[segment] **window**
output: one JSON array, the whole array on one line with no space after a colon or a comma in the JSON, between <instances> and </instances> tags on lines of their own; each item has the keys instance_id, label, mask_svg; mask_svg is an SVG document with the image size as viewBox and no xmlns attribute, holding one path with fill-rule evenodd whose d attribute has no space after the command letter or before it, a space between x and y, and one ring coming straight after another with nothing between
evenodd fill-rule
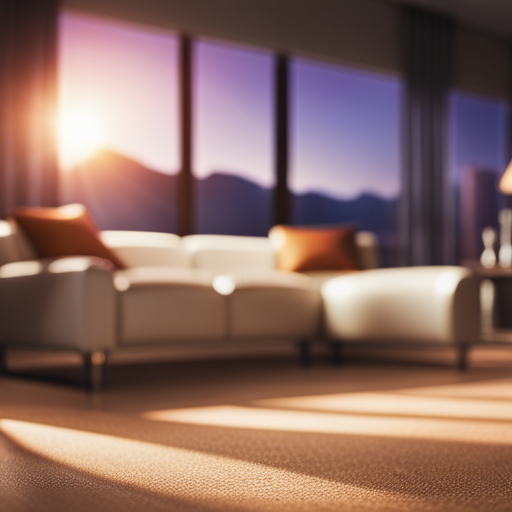
<instances>
[{"instance_id":1,"label":"window","mask_svg":"<svg viewBox=\"0 0 512 512\"><path fill-rule=\"evenodd\" d=\"M362 230L371 230L378 234L383 249L385 264L394 264L396 260L396 229L397 203L401 189L400 160L400 118L401 84L397 78L352 70L336 66L295 59L291 69L291 171L289 177L289 185L292 196L292 219L294 224L320 224L343 223L351 224Z\"/></svg>"},{"instance_id":2,"label":"window","mask_svg":"<svg viewBox=\"0 0 512 512\"><path fill-rule=\"evenodd\" d=\"M498 181L507 164L506 151L508 106L505 101L456 91L452 93L450 103L450 178L455 194L454 210L456 237L456 260L478 260L483 249L481 234L484 227L489 226L498 227L498 210L505 206L505 197L497 190Z\"/></svg>"},{"instance_id":3,"label":"window","mask_svg":"<svg viewBox=\"0 0 512 512\"><path fill-rule=\"evenodd\" d=\"M265 236L272 224L272 191L275 184L273 166L273 57L268 53L199 40L194 46L193 59L193 173L195 180L195 232L200 233Z\"/></svg>"},{"instance_id":4,"label":"window","mask_svg":"<svg viewBox=\"0 0 512 512\"><path fill-rule=\"evenodd\" d=\"M101 229L151 230L173 232L177 226L176 176L180 169L179 38L165 30L64 11L60 21L60 159L62 171L62 203L82 202L89 208ZM293 58L290 65L290 161L289 184L293 224L350 223L362 230L377 232L387 265L396 262L396 208L400 192L400 118L401 82L396 78ZM274 223L275 153L275 55L265 51L199 39L192 45L192 169L194 188L192 202L195 233L265 236Z\"/></svg>"},{"instance_id":5,"label":"window","mask_svg":"<svg viewBox=\"0 0 512 512\"><path fill-rule=\"evenodd\" d=\"M68 12L64 12L60 17L59 68L59 101L60 131L59 142L62 189L61 199L62 203L81 202L87 206L101 229L123 229L165 231L172 232L176 227L175 176L179 169L178 106L178 38L168 31Z\"/></svg>"}]
</instances>

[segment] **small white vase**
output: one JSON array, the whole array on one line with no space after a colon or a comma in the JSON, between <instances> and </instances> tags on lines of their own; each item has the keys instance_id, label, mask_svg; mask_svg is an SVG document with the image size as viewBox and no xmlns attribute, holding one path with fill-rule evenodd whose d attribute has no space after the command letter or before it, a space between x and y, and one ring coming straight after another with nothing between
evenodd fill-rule
<instances>
[{"instance_id":1,"label":"small white vase","mask_svg":"<svg viewBox=\"0 0 512 512\"><path fill-rule=\"evenodd\" d=\"M481 265L486 268L493 268L496 264L496 254L494 249L494 245L497 238L497 234L495 229L491 227L485 227L482 233L482 239L485 247L480 259Z\"/></svg>"},{"instance_id":2,"label":"small white vase","mask_svg":"<svg viewBox=\"0 0 512 512\"><path fill-rule=\"evenodd\" d=\"M511 242L512 230L512 209L506 208L499 211L500 233L499 263L501 267L508 267L512 266L512 246Z\"/></svg>"}]
</instances>

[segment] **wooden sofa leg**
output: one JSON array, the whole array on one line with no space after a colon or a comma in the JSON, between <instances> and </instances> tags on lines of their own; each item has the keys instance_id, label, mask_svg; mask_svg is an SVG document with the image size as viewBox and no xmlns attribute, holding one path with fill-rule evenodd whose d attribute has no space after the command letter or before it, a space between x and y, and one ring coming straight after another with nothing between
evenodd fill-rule
<instances>
[{"instance_id":1,"label":"wooden sofa leg","mask_svg":"<svg viewBox=\"0 0 512 512\"><path fill-rule=\"evenodd\" d=\"M331 344L331 364L334 366L341 366L343 362L343 357L342 352L343 346L341 342L337 341L332 341Z\"/></svg>"},{"instance_id":2,"label":"wooden sofa leg","mask_svg":"<svg viewBox=\"0 0 512 512\"><path fill-rule=\"evenodd\" d=\"M464 343L459 345L457 349L458 363L458 369L461 370L466 370L468 367L468 362L469 344Z\"/></svg>"},{"instance_id":3,"label":"wooden sofa leg","mask_svg":"<svg viewBox=\"0 0 512 512\"><path fill-rule=\"evenodd\" d=\"M96 352L86 353L83 354L85 375L85 385L86 389L92 392L96 392L101 390L103 385L106 362L106 353L103 351L94 351Z\"/></svg>"},{"instance_id":4,"label":"wooden sofa leg","mask_svg":"<svg viewBox=\"0 0 512 512\"><path fill-rule=\"evenodd\" d=\"M301 366L306 368L312 366L311 345L309 340L300 340L298 344L299 346Z\"/></svg>"}]
</instances>

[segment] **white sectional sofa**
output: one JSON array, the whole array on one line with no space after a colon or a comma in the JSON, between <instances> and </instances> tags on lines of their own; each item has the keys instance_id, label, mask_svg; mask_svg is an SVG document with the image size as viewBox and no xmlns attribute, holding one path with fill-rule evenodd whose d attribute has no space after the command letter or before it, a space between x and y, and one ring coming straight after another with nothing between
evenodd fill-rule
<instances>
[{"instance_id":1,"label":"white sectional sofa","mask_svg":"<svg viewBox=\"0 0 512 512\"><path fill-rule=\"evenodd\" d=\"M120 347L202 342L286 339L298 341L306 358L307 342L325 335L336 341L405 339L456 344L463 347L478 340L478 281L468 270L455 267L437 267L433 269L378 269L377 238L369 232L357 233L356 242L364 271L346 275L342 272L312 272L305 274L275 270L275 248L268 238L204 235L193 235L181 238L174 234L118 231L101 231L101 240L127 265L127 269L114 271L107 262L98 258L81 256L52 259L37 259L27 239L12 221L0 221L0 347L57 348L78 351L84 355L90 387L99 387L106 353ZM424 331L423 324L433 328Z\"/></svg>"},{"instance_id":2,"label":"white sectional sofa","mask_svg":"<svg viewBox=\"0 0 512 512\"><path fill-rule=\"evenodd\" d=\"M312 279L304 275L276 271L274 249L268 238L203 235L193 235L181 238L175 235L108 231L101 234L102 240L131 268L116 272L114 282L119 292L120 309L119 344L166 343L173 340L235 340L273 338L311 339L316 336L320 321L321 301L318 291L312 285ZM166 245L158 255L152 251L159 242ZM154 243L150 238L155 234Z\"/></svg>"}]
</instances>

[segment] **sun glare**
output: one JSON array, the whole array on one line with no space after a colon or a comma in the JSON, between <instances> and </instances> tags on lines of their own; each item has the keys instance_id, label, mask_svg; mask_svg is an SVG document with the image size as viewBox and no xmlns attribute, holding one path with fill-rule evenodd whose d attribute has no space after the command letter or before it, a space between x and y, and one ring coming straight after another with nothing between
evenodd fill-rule
<instances>
[{"instance_id":1,"label":"sun glare","mask_svg":"<svg viewBox=\"0 0 512 512\"><path fill-rule=\"evenodd\" d=\"M79 111L75 112L65 113L61 115L59 125L59 150L61 167L65 170L70 170L75 166L83 162L95 154L101 146L103 135L102 124L98 116L92 112Z\"/></svg>"}]
</instances>

